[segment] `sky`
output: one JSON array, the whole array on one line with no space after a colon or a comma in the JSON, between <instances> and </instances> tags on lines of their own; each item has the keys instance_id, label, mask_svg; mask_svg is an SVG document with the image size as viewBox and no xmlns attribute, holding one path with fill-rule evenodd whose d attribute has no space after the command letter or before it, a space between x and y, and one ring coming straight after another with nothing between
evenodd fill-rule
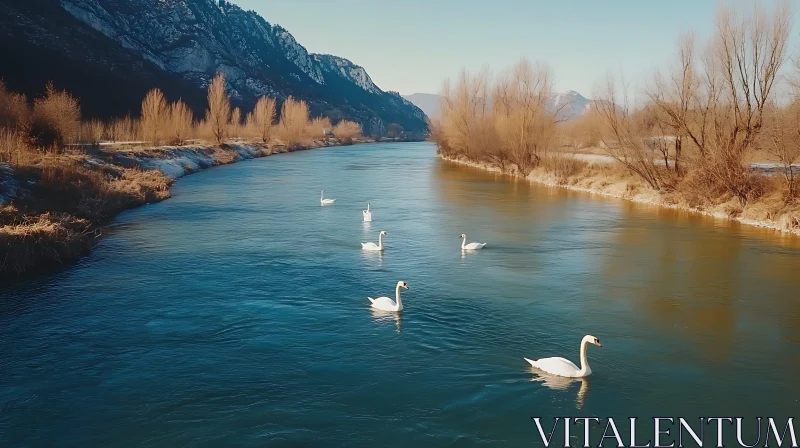
<instances>
[{"instance_id":1,"label":"sky","mask_svg":"<svg viewBox=\"0 0 800 448\"><path fill-rule=\"evenodd\" d=\"M655 69L664 66L674 56L679 35L692 30L702 39L713 34L714 17L720 2L712 0L552 0L232 0L241 7L259 12L269 23L282 25L310 52L332 54L346 58L365 68L375 83L384 90L395 90L405 95L418 92L437 93L446 78L455 78L462 69L476 71L487 65L495 74L513 65L522 57L547 63L554 72L554 91L575 90L590 98L597 83L605 79L607 73L624 76L634 89L644 87ZM753 0L727 0L725 4L745 8L752 7ZM800 33L795 13L793 40ZM760 0L766 5L774 4L776 0Z\"/></svg>"}]
</instances>

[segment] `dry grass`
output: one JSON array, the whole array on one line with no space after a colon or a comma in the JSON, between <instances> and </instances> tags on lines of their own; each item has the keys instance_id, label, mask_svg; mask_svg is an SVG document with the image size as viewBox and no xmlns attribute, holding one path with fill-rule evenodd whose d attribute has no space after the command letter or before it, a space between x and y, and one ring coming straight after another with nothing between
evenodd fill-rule
<instances>
[{"instance_id":1,"label":"dry grass","mask_svg":"<svg viewBox=\"0 0 800 448\"><path fill-rule=\"evenodd\" d=\"M106 134L105 124L98 120L91 120L89 121L85 121L80 124L78 139L79 142L94 145L99 144L104 138Z\"/></svg>"},{"instance_id":2,"label":"dry grass","mask_svg":"<svg viewBox=\"0 0 800 448\"><path fill-rule=\"evenodd\" d=\"M575 155L548 155L542 158L541 165L547 172L553 175L557 179L557 183L563 185L568 183L571 178L578 176L588 168L588 163L575 157Z\"/></svg>"},{"instance_id":3,"label":"dry grass","mask_svg":"<svg viewBox=\"0 0 800 448\"><path fill-rule=\"evenodd\" d=\"M129 116L126 116L112 121L108 128L108 139L113 142L133 141L137 141L141 138L140 125L139 121L133 119Z\"/></svg>"},{"instance_id":4,"label":"dry grass","mask_svg":"<svg viewBox=\"0 0 800 448\"><path fill-rule=\"evenodd\" d=\"M22 132L16 129L10 128L0 128L0 161L14 165L18 165L24 162L33 151L30 145L30 139Z\"/></svg>"},{"instance_id":5,"label":"dry grass","mask_svg":"<svg viewBox=\"0 0 800 448\"><path fill-rule=\"evenodd\" d=\"M24 214L12 206L0 206L0 275L19 274L31 268L58 265L84 254L91 248L94 236L89 222L64 213L46 213L35 215Z\"/></svg>"}]
</instances>

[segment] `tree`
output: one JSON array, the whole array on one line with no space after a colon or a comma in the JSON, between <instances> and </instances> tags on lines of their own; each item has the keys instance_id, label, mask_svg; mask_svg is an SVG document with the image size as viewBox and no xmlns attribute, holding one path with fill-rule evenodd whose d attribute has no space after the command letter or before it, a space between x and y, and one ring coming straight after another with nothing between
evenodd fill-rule
<instances>
[{"instance_id":1,"label":"tree","mask_svg":"<svg viewBox=\"0 0 800 448\"><path fill-rule=\"evenodd\" d=\"M684 147L684 143L690 143L697 152L696 162L705 176L734 196L744 205L754 190L746 164L755 149L755 143L763 129L765 112L770 102L780 69L786 60L787 45L791 27L791 3L783 0L770 17L762 5L756 5L753 14L742 16L727 8L720 9L716 21L716 32L699 64L695 55L693 37L689 36L682 43L679 55L680 64L666 78L656 79L655 88L649 96L669 119L668 125L675 128L681 145L675 150L677 155Z\"/></svg>"},{"instance_id":2,"label":"tree","mask_svg":"<svg viewBox=\"0 0 800 448\"><path fill-rule=\"evenodd\" d=\"M527 176L533 168L539 165L543 153L549 149L555 136L557 120L556 113L547 110L547 103L552 94L551 71L542 64L533 65L524 57L514 68L499 79L495 86L493 96L497 130L504 149L520 174Z\"/></svg>"},{"instance_id":3,"label":"tree","mask_svg":"<svg viewBox=\"0 0 800 448\"><path fill-rule=\"evenodd\" d=\"M242 126L241 117L241 109L237 107L232 110L231 117L230 126L228 134L232 137L237 138L241 137L241 130Z\"/></svg>"},{"instance_id":4,"label":"tree","mask_svg":"<svg viewBox=\"0 0 800 448\"><path fill-rule=\"evenodd\" d=\"M185 141L188 137L192 130L193 122L193 113L183 101L180 100L170 105L170 120L171 136L177 145L183 145Z\"/></svg>"},{"instance_id":5,"label":"tree","mask_svg":"<svg viewBox=\"0 0 800 448\"><path fill-rule=\"evenodd\" d=\"M79 104L77 99L65 91L57 91L51 81L46 87L45 96L34 101L33 114L33 126L32 133L40 145L47 146L55 144L59 145L77 140L80 125L81 113Z\"/></svg>"},{"instance_id":6,"label":"tree","mask_svg":"<svg viewBox=\"0 0 800 448\"><path fill-rule=\"evenodd\" d=\"M147 93L142 103L141 110L141 130L145 140L155 143L159 142L167 129L169 117L169 107L163 94L158 88L154 88Z\"/></svg>"},{"instance_id":7,"label":"tree","mask_svg":"<svg viewBox=\"0 0 800 448\"><path fill-rule=\"evenodd\" d=\"M262 96L257 102L252 113L248 115L248 126L264 143L268 142L273 130L276 112L276 101L272 98Z\"/></svg>"},{"instance_id":8,"label":"tree","mask_svg":"<svg viewBox=\"0 0 800 448\"><path fill-rule=\"evenodd\" d=\"M223 73L218 73L209 85L207 98L208 102L208 108L206 112L206 121L212 133L215 140L220 145L225 138L228 126L231 120L231 107L230 100L225 90L225 82Z\"/></svg>"},{"instance_id":9,"label":"tree","mask_svg":"<svg viewBox=\"0 0 800 448\"><path fill-rule=\"evenodd\" d=\"M387 127L387 137L394 139L398 138L402 135L403 131L404 130L402 126L396 123L390 123Z\"/></svg>"},{"instance_id":10,"label":"tree","mask_svg":"<svg viewBox=\"0 0 800 448\"><path fill-rule=\"evenodd\" d=\"M281 115L278 132L279 137L287 147L294 147L301 143L302 139L307 137L306 133L309 123L309 110L308 105L305 101L299 100L289 97L284 102L281 109Z\"/></svg>"}]
</instances>

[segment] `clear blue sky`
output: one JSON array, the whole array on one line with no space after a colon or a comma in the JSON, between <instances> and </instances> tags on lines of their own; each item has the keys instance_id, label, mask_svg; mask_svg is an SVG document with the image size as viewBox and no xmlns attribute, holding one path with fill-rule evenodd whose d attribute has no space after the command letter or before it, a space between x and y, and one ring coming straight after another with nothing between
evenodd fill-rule
<instances>
[{"instance_id":1,"label":"clear blue sky","mask_svg":"<svg viewBox=\"0 0 800 448\"><path fill-rule=\"evenodd\" d=\"M445 78L456 76L461 69L476 70L487 64L495 73L513 64L523 56L548 63L555 73L555 90L577 90L589 98L596 83L604 78L607 71L624 74L633 87L643 86L655 67L664 65L675 52L677 38L682 31L693 30L702 38L712 34L714 16L719 3L711 0L414 0L232 0L240 7L257 11L269 22L285 27L311 52L336 54L364 67L379 87L407 94L418 92L437 93ZM751 7L753 0L728 0L725 4ZM795 26L792 37L795 43L800 27ZM769 6L776 0L764 0Z\"/></svg>"}]
</instances>

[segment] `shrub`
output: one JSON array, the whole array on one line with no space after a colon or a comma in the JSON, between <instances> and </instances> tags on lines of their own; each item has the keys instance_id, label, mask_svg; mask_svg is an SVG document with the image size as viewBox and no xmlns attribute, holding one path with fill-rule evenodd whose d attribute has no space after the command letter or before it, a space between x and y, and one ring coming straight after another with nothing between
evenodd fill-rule
<instances>
[{"instance_id":1,"label":"shrub","mask_svg":"<svg viewBox=\"0 0 800 448\"><path fill-rule=\"evenodd\" d=\"M3 81L0 79L0 128L13 128L26 130L30 127L31 121L31 110L24 95L8 92Z\"/></svg>"},{"instance_id":2,"label":"shrub","mask_svg":"<svg viewBox=\"0 0 800 448\"><path fill-rule=\"evenodd\" d=\"M45 97L35 99L34 103L32 132L40 146L61 145L74 142L78 136L81 116L78 100L65 91L57 91L51 83L47 83Z\"/></svg>"},{"instance_id":3,"label":"shrub","mask_svg":"<svg viewBox=\"0 0 800 448\"><path fill-rule=\"evenodd\" d=\"M325 137L325 130L331 130L332 127L330 119L326 117L318 117L311 120L308 125L306 131L308 136L313 140L320 139Z\"/></svg>"},{"instance_id":4,"label":"shrub","mask_svg":"<svg viewBox=\"0 0 800 448\"><path fill-rule=\"evenodd\" d=\"M333 129L333 133L340 143L345 144L351 144L354 138L358 137L363 133L360 124L351 121L341 120Z\"/></svg>"}]
</instances>

